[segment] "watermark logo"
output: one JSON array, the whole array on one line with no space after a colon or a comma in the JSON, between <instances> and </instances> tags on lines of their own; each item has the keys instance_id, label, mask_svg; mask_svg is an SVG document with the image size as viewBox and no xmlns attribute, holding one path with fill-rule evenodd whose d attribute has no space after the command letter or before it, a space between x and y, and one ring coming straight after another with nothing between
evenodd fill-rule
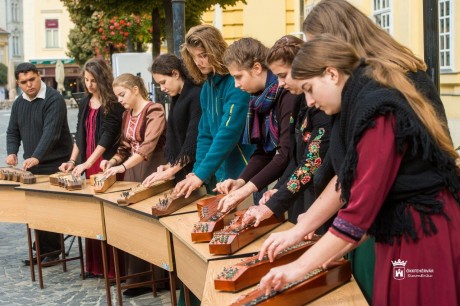
<instances>
[{"instance_id":1,"label":"watermark logo","mask_svg":"<svg viewBox=\"0 0 460 306\"><path fill-rule=\"evenodd\" d=\"M392 261L393 269L393 278L396 280L400 280L405 279L406 274L405 271L405 267L407 263L407 261L403 261L400 259L396 260L398 261Z\"/></svg>"},{"instance_id":2,"label":"watermark logo","mask_svg":"<svg viewBox=\"0 0 460 306\"><path fill-rule=\"evenodd\" d=\"M406 267L406 265L408 261L404 261L400 259L396 260L398 261L391 261L393 266L393 278L396 280L402 280L408 278L430 278L434 277L434 270L433 268L417 267L418 268L410 267Z\"/></svg>"}]
</instances>

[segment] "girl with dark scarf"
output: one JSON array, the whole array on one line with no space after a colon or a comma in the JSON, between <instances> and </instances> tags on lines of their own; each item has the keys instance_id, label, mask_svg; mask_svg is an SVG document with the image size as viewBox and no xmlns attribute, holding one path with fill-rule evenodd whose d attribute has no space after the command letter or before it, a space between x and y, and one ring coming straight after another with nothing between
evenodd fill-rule
<instances>
[{"instance_id":1,"label":"girl with dark scarf","mask_svg":"<svg viewBox=\"0 0 460 306\"><path fill-rule=\"evenodd\" d=\"M236 87L251 94L243 138L243 144L256 144L257 148L251 157L247 166L241 174L238 179L228 179L216 185L216 191L227 194L219 203L219 209L226 211L235 207L254 192L260 191L281 176L292 158L291 147L291 136L294 130L295 120L300 106L296 96L286 91L279 85L277 77L267 67L265 61L269 49L259 41L252 38L242 38L229 46L224 55L223 61L230 73L234 78Z\"/></svg>"},{"instance_id":2,"label":"girl with dark scarf","mask_svg":"<svg viewBox=\"0 0 460 306\"><path fill-rule=\"evenodd\" d=\"M149 187L156 181L174 178L176 182L183 180L188 173L192 172L195 159L198 124L201 116L200 97L201 86L195 84L188 76L187 72L181 60L176 56L172 54L162 54L155 59L151 67L151 72L156 83L160 85L160 90L171 96L172 100L168 116L165 149L165 158L168 163L164 165L160 165L155 172L150 175L144 180L143 185Z\"/></svg>"},{"instance_id":3,"label":"girl with dark scarf","mask_svg":"<svg viewBox=\"0 0 460 306\"><path fill-rule=\"evenodd\" d=\"M418 91L426 97L428 101L434 108L441 121L446 124L447 132L447 120L443 104L435 87L426 72L427 67L423 60L415 56L413 52L394 39L388 32L381 28L348 1L342 0L324 0L318 2L307 16L303 24L303 31L308 38L327 33L350 43L356 50L360 57L370 57L382 59L395 63L400 70L404 72L406 77L412 81ZM374 240L370 239L348 254L348 258L352 260L352 269L356 280L369 302L372 300L373 274L375 257L374 252ZM317 175L314 180L315 188L320 191L330 182L331 177ZM311 224L315 223L320 224L325 221L330 212L321 214L325 217L312 216L313 218L306 221ZM314 225L313 230L319 225ZM328 163L327 158L324 163Z\"/></svg>"},{"instance_id":4,"label":"girl with dark scarf","mask_svg":"<svg viewBox=\"0 0 460 306\"><path fill-rule=\"evenodd\" d=\"M292 35L286 35L279 39L270 49L266 61L271 71L277 75L280 86L292 94L296 95L300 109L297 119L295 134L292 140L291 148L293 156L289 166L274 188L264 193L259 205L251 206L243 218L243 223L255 222L255 227L263 220L269 218L274 214L280 218L287 210L289 222L296 223L298 216L306 211L316 199L313 178L316 172L321 165L329 146L330 122L330 117L320 110L308 107L301 89L296 86L290 75L292 61L304 41ZM326 224L317 230L317 234L324 234L330 224Z\"/></svg>"},{"instance_id":5,"label":"girl with dark scarf","mask_svg":"<svg viewBox=\"0 0 460 306\"><path fill-rule=\"evenodd\" d=\"M337 175L337 186L327 186L325 196L343 205L328 232L310 249L297 260L287 265L272 269L261 281L261 286L268 291L281 289L285 284L299 279L312 270L340 257L363 242L368 234L375 237L376 264L375 268L373 298L373 305L458 305L460 301L460 184L456 162L459 157L453 146L444 123L439 118L434 108L407 78L399 66L392 62L374 58L361 59L352 46L336 38L325 35L315 37L302 47L292 64L292 75L299 83L307 96L309 105L322 109L326 114L334 115L328 165L324 164L320 171L330 176ZM279 241L270 236L263 245L260 256L268 252L270 259L279 252ZM289 233L299 241L306 233L298 227ZM404 267L407 275L402 272L394 273L394 268Z\"/></svg>"}]
</instances>

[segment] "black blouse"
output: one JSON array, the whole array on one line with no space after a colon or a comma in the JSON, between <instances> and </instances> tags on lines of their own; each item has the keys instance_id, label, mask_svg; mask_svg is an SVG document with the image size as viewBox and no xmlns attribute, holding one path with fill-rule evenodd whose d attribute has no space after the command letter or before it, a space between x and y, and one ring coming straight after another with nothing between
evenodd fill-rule
<instances>
[{"instance_id":1,"label":"black blouse","mask_svg":"<svg viewBox=\"0 0 460 306\"><path fill-rule=\"evenodd\" d=\"M96 143L106 149L102 156L105 159L110 159L116 152L119 144L121 133L122 116L124 109L122 105L116 101L114 101L111 110L105 115L101 107L96 120ZM80 103L77 123L76 144L79 149L80 162L86 162L86 138L85 140L86 130L85 122L89 111L89 102L92 96L91 94L88 94Z\"/></svg>"},{"instance_id":2,"label":"black blouse","mask_svg":"<svg viewBox=\"0 0 460 306\"><path fill-rule=\"evenodd\" d=\"M192 171L195 160L197 138L198 132L198 126L201 116L200 98L201 86L194 84L191 80L186 80L184 86L180 95L173 97L168 116L167 131L165 153L166 160L173 166L177 164L184 166L175 176L176 182L184 179L186 175Z\"/></svg>"}]
</instances>

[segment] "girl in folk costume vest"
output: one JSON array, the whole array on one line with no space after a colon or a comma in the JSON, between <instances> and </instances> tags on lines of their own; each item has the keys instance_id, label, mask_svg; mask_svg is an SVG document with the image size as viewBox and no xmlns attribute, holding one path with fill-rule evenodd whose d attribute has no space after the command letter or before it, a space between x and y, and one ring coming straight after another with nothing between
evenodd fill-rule
<instances>
[{"instance_id":1,"label":"girl in folk costume vest","mask_svg":"<svg viewBox=\"0 0 460 306\"><path fill-rule=\"evenodd\" d=\"M163 151L165 142L166 122L164 109L161 104L149 101L147 91L141 78L130 74L122 74L115 79L113 83L113 90L119 101L126 110L123 115L122 132L122 138L116 154L109 160L102 160L100 169L104 170L107 176L113 175L117 173L125 173L124 178L125 181L141 182L159 166L164 163ZM130 275L150 270L150 265L146 262L130 254L125 254L126 273ZM123 294L129 296L136 296L151 290L151 287L128 288ZM151 280L151 276L127 279L127 284L147 281Z\"/></svg>"},{"instance_id":2,"label":"girl in folk costume vest","mask_svg":"<svg viewBox=\"0 0 460 306\"><path fill-rule=\"evenodd\" d=\"M311 270L341 256L364 241L368 235L375 237L376 266L373 305L458 305L460 301L460 184L456 162L459 157L453 146L444 124L432 106L394 62L373 58L362 59L352 46L332 36L325 35L315 37L304 45L297 55L292 66L292 75L299 83L306 95L308 103L334 116L329 151L330 163L319 168L323 175L337 175L337 185L329 184L324 192L323 204L329 205L334 202L343 205L328 232L310 249L297 260L287 265L272 269L261 281L261 286L267 290L280 289L284 284L301 278ZM399 266L404 263L409 270L426 269L429 273L404 279L399 274L393 274L393 265ZM261 256L268 252L271 259L278 251L278 240L269 237L262 247ZM289 233L299 240L304 235L301 225ZM299 224L305 221L300 218Z\"/></svg>"}]
</instances>

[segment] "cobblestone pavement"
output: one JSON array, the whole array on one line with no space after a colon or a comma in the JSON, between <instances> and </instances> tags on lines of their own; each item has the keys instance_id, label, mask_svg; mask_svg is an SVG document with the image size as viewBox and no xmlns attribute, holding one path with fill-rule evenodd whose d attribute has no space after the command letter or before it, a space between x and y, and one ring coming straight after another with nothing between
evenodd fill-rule
<instances>
[{"instance_id":1,"label":"cobblestone pavement","mask_svg":"<svg viewBox=\"0 0 460 306\"><path fill-rule=\"evenodd\" d=\"M23 305L70 305L74 306L81 305L107 305L104 279L93 279L80 280L80 272L79 261L72 261L67 264L67 272L62 272L62 266L47 267L43 269L45 289L40 289L38 285L38 273L35 268L37 282L31 282L29 267L23 265L22 260L28 257L27 248L26 226L22 224L0 223L0 306ZM171 305L169 291L160 291L155 299L151 293L134 298L124 298L123 305ZM0 110L0 165L5 165L6 151L6 131L8 124L10 110ZM75 132L78 109L68 108L68 119L71 132ZM112 304L117 306L117 294L115 286L111 286ZM78 256L78 249L76 240L70 252L70 256ZM18 154L20 166L22 163L22 149ZM0 205L3 200L0 193Z\"/></svg>"},{"instance_id":2,"label":"cobblestone pavement","mask_svg":"<svg viewBox=\"0 0 460 306\"><path fill-rule=\"evenodd\" d=\"M44 289L40 289L38 283L38 272L35 268L36 281L32 282L30 276L30 268L21 261L27 257L27 247L26 228L25 224L0 223L0 306L23 305L91 305L107 305L104 280L92 278L84 280L80 280L80 272L79 261L72 261L67 263L67 272L62 272L62 265L43 268ZM152 305L156 306L165 305L171 305L169 291L158 291L158 297L154 298L151 293L134 298L123 298L124 305ZM117 306L117 294L115 286L111 286L112 304ZM78 249L76 239L70 251L70 256L78 256Z\"/></svg>"}]
</instances>

